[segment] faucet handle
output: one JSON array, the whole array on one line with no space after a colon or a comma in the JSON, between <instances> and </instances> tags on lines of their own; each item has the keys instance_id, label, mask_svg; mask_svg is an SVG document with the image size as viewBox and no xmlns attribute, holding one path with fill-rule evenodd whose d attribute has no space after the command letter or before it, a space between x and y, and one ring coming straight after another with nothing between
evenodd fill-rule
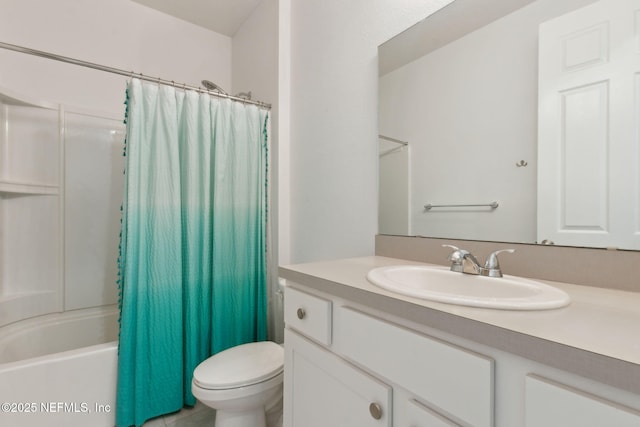
<instances>
[{"instance_id":1,"label":"faucet handle","mask_svg":"<svg viewBox=\"0 0 640 427\"><path fill-rule=\"evenodd\" d=\"M442 243L442 247L447 247L452 249L453 251L449 254L448 259L450 261L456 262L460 261L461 263L461 256L465 251L453 245L443 244Z\"/></svg>"},{"instance_id":2,"label":"faucet handle","mask_svg":"<svg viewBox=\"0 0 640 427\"><path fill-rule=\"evenodd\" d=\"M464 255L469 253L465 250L452 245L444 244L443 243L442 247L448 247L454 250L448 255L448 260L452 262L451 267L451 271L459 272L463 272L463 263Z\"/></svg>"},{"instance_id":3,"label":"faucet handle","mask_svg":"<svg viewBox=\"0 0 640 427\"><path fill-rule=\"evenodd\" d=\"M502 250L494 251L488 256L484 266L483 274L490 277L502 277L502 273L500 269L498 258L498 254L503 253L501 252L514 253L516 249L504 249Z\"/></svg>"},{"instance_id":4,"label":"faucet handle","mask_svg":"<svg viewBox=\"0 0 640 427\"><path fill-rule=\"evenodd\" d=\"M453 245L445 244L440 245L443 247L447 247L453 249L454 252L459 250L461 249Z\"/></svg>"}]
</instances>

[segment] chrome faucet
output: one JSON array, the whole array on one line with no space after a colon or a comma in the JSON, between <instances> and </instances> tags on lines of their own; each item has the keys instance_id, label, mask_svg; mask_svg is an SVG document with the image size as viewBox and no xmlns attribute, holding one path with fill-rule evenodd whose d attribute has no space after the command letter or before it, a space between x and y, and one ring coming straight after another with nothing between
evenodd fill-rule
<instances>
[{"instance_id":1,"label":"chrome faucet","mask_svg":"<svg viewBox=\"0 0 640 427\"><path fill-rule=\"evenodd\" d=\"M491 277L502 277L502 273L498 261L498 254L503 252L514 253L515 249L504 249L493 252L488 256L484 266L480 265L475 256L468 251L457 247L456 246L443 244L442 246L451 248L453 250L447 259L451 262L450 270L467 274L480 275Z\"/></svg>"}]
</instances>

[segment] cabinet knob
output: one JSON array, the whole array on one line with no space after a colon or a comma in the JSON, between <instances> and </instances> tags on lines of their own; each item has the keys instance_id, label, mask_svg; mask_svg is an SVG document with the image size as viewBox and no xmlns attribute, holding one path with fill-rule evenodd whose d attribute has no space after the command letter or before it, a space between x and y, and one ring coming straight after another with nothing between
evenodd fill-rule
<instances>
[{"instance_id":1,"label":"cabinet knob","mask_svg":"<svg viewBox=\"0 0 640 427\"><path fill-rule=\"evenodd\" d=\"M298 319L303 319L306 315L305 309L299 308L297 310L297 315Z\"/></svg>"},{"instance_id":2,"label":"cabinet knob","mask_svg":"<svg viewBox=\"0 0 640 427\"><path fill-rule=\"evenodd\" d=\"M377 420L381 419L382 417L382 409L380 405L376 403L371 403L369 406L370 413L373 418Z\"/></svg>"}]
</instances>

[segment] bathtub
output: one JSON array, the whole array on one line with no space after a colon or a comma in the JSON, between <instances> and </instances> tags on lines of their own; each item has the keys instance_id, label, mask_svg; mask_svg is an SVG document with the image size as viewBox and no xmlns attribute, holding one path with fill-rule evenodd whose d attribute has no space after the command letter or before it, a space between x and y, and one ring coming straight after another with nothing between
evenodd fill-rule
<instances>
[{"instance_id":1,"label":"bathtub","mask_svg":"<svg viewBox=\"0 0 640 427\"><path fill-rule=\"evenodd\" d=\"M19 322L0 328L0 426L25 427L55 426L74 427L111 427L115 425L115 396L117 372L117 307L109 306L42 316Z\"/></svg>"}]
</instances>

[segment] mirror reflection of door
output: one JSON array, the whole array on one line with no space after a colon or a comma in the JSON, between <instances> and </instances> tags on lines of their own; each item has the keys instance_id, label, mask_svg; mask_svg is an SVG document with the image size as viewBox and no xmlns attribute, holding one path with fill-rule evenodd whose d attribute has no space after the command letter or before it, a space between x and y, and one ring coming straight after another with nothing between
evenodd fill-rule
<instances>
[{"instance_id":1,"label":"mirror reflection of door","mask_svg":"<svg viewBox=\"0 0 640 427\"><path fill-rule=\"evenodd\" d=\"M640 49L636 25L640 22L640 0L602 0L544 23L540 25L538 180L538 242L547 239L561 245L640 248L640 216L638 212L640 197L640 152L638 148L640 124Z\"/></svg>"}]
</instances>

